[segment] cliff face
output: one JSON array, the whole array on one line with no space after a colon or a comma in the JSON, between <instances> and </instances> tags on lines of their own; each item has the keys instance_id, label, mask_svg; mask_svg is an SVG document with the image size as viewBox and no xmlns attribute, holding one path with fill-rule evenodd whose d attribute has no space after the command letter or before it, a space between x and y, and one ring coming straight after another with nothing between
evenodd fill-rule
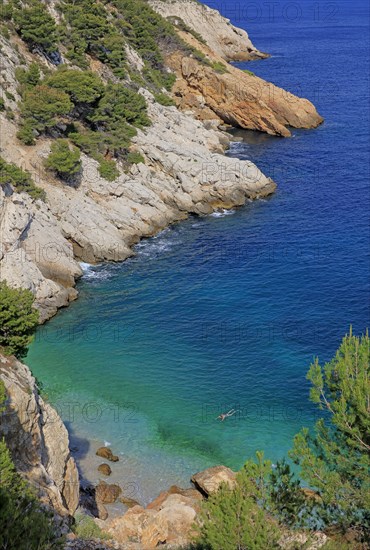
<instances>
[{"instance_id":1,"label":"cliff face","mask_svg":"<svg viewBox=\"0 0 370 550\"><path fill-rule=\"evenodd\" d=\"M234 27L216 11L192 0L179 0L171 2L152 0L151 6L162 15L178 22L178 33L185 42L202 54L207 63L201 62L193 56L185 56L179 52L173 53L167 57L168 64L178 77L173 90L177 104L183 110L191 110L200 120L215 119L237 127L265 132L269 134L289 137L291 133L288 127L313 129L324 121L317 112L313 104L306 99L298 97L256 76L251 71L242 71L226 63L225 60L249 60L267 56L259 52L250 41L247 33ZM186 25L180 24L181 19Z\"/></svg>"},{"instance_id":2,"label":"cliff face","mask_svg":"<svg viewBox=\"0 0 370 550\"><path fill-rule=\"evenodd\" d=\"M0 279L13 286L28 288L34 293L42 322L54 315L58 309L76 298L75 281L82 273L79 262L121 261L132 254L132 245L142 237L152 235L171 223L184 218L190 213L207 214L219 208L241 205L247 200L268 195L274 191L276 185L251 163L225 157L223 152L229 143L227 135L216 130L220 122L289 137L287 126L310 128L317 126L322 120L312 104L227 64L224 59L249 59L261 56L244 31L235 28L216 11L192 1L163 2L152 0L151 5L164 16L176 19L174 24L181 38L205 56L203 63L179 51L169 51L166 58L167 67L178 75L172 93L180 109L160 105L146 89L139 90L147 98L148 112L153 124L134 138L132 148L143 156L144 162L132 166L127 173L118 164L119 176L113 183L100 177L96 160L82 154L82 172L79 184L75 186L67 185L45 170L43 162L50 152L52 138L39 136L34 146L23 146L17 138L19 102L16 68L36 62L48 72L56 70L48 59L36 52L31 52L17 35L0 36L3 98L6 108L14 114L10 119L4 111L0 112L0 145L3 158L30 172L36 184L46 191L46 203L31 200L27 193L17 193L10 184L0 186ZM138 52L126 43L128 66L140 73L145 65ZM108 67L96 59L89 57L90 69L99 74L104 81L116 79ZM50 15L59 19L52 3L48 7ZM181 16L183 23L175 24ZM132 85L128 75L127 85Z\"/></svg>"},{"instance_id":3,"label":"cliff face","mask_svg":"<svg viewBox=\"0 0 370 550\"><path fill-rule=\"evenodd\" d=\"M36 488L41 500L62 516L72 515L77 508L79 497L79 480L77 468L74 459L70 456L68 432L56 411L42 399L38 392L35 381L28 368L13 357L5 357L0 354L0 378L4 382L8 398L6 402L6 411L0 415L0 437L4 437L18 471Z\"/></svg>"},{"instance_id":4,"label":"cliff face","mask_svg":"<svg viewBox=\"0 0 370 550\"><path fill-rule=\"evenodd\" d=\"M257 59L268 57L268 55L259 51L252 43L248 36L247 32L232 25L229 20L222 16L220 12L196 1L192 0L177 0L169 2L157 0L150 0L150 4L152 8L166 18L170 18L181 27L181 22L200 35L204 40L209 48L218 55L227 61L240 61Z\"/></svg>"},{"instance_id":5,"label":"cliff face","mask_svg":"<svg viewBox=\"0 0 370 550\"><path fill-rule=\"evenodd\" d=\"M50 151L51 139L42 138L32 147L23 146L16 138L17 125L0 113L2 157L29 171L37 184L46 191L47 202L32 201L26 193L17 194L10 185L0 190L0 230L2 235L0 254L0 278L15 286L29 288L35 295L42 322L46 320L76 297L75 282L82 272L78 262L121 261L132 254L131 246L142 237L152 235L173 222L183 219L190 213L207 214L218 208L242 205L246 200L266 196L274 191L275 185L269 178L263 175L253 163L225 157L223 152L230 142L226 135L214 129L207 129L204 124L172 107L165 107L157 104L150 93L142 89L148 103L148 112L153 124L134 138L134 148L145 157L145 164L133 165L129 173L123 173L112 183L99 176L97 161L82 154L83 173L78 187L67 186L45 171L43 161ZM11 84L20 55L13 49L6 61L6 79ZM10 50L10 45L4 41L4 51ZM9 89L16 95L15 84ZM21 49L22 55L31 56Z\"/></svg>"}]
</instances>

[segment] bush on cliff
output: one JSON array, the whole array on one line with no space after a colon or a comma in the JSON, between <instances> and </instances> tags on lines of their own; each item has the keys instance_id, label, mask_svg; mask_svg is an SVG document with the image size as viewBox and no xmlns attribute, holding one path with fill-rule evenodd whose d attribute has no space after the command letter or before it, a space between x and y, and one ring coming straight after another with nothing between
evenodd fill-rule
<instances>
[{"instance_id":1,"label":"bush on cliff","mask_svg":"<svg viewBox=\"0 0 370 550\"><path fill-rule=\"evenodd\" d=\"M81 171L80 151L75 147L70 145L66 139L58 139L52 143L50 153L45 161L46 168L52 171L60 178L66 181L74 181Z\"/></svg>"},{"instance_id":2,"label":"bush on cliff","mask_svg":"<svg viewBox=\"0 0 370 550\"><path fill-rule=\"evenodd\" d=\"M48 78L46 80L46 85L59 90L69 95L71 100L75 105L79 103L85 103L89 104L93 102L103 95L104 89L103 83L98 75L91 71L84 71L69 69L65 67L61 67Z\"/></svg>"},{"instance_id":3,"label":"bush on cliff","mask_svg":"<svg viewBox=\"0 0 370 550\"><path fill-rule=\"evenodd\" d=\"M3 353L7 355L14 355L20 358L26 353L27 349L33 338L33 334L38 324L39 316L39 312L32 307L34 300L33 294L29 290L23 289L14 289L9 287L4 280L0 284L0 348Z\"/></svg>"},{"instance_id":4,"label":"bush on cliff","mask_svg":"<svg viewBox=\"0 0 370 550\"><path fill-rule=\"evenodd\" d=\"M5 185L10 184L18 193L25 192L27 193L35 200L39 199L44 201L46 197L45 191L34 184L30 174L22 169L11 163L7 163L4 159L0 157L0 186L5 188Z\"/></svg>"},{"instance_id":5,"label":"bush on cliff","mask_svg":"<svg viewBox=\"0 0 370 550\"><path fill-rule=\"evenodd\" d=\"M62 541L57 539L54 533L52 516L42 508L32 489L16 470L9 451L4 441L0 439L0 548L12 550L50 550L62 548Z\"/></svg>"},{"instance_id":6,"label":"bush on cliff","mask_svg":"<svg viewBox=\"0 0 370 550\"><path fill-rule=\"evenodd\" d=\"M57 117L68 114L72 108L72 103L68 95L64 92L42 84L40 84L25 92L23 98L21 105L21 113L23 120L21 129L18 133L19 139L28 145L32 145L37 134L45 131L53 126L57 123Z\"/></svg>"},{"instance_id":7,"label":"bush on cliff","mask_svg":"<svg viewBox=\"0 0 370 550\"><path fill-rule=\"evenodd\" d=\"M49 13L45 4L37 0L33 0L19 9L14 10L13 15L14 22L16 29L24 41L33 49L37 47L41 48L45 53L49 54L57 50L57 30L55 22L53 18Z\"/></svg>"}]
</instances>

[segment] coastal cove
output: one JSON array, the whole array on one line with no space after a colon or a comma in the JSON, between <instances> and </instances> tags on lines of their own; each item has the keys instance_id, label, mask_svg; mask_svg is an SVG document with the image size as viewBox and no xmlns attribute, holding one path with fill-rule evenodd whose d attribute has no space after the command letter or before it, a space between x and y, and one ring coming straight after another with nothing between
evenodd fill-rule
<instances>
[{"instance_id":1,"label":"coastal cove","mask_svg":"<svg viewBox=\"0 0 370 550\"><path fill-rule=\"evenodd\" d=\"M362 75L366 72L366 29L363 25L364 3L360 1L350 8L340 1L335 17L313 22L311 10L305 9L301 18L293 23L281 17L256 21L233 20L234 24L246 28L256 45L273 56L266 60L236 64L313 101L326 122L316 130L292 130L292 138L283 139L242 131L235 131L243 141L233 144L227 156L251 160L278 184L277 192L266 200L248 203L245 207L200 218L193 217L136 246L137 255L123 263L86 267L78 286L79 299L39 329L26 361L42 384L51 403L57 407L71 434L72 447L84 476L97 482L95 448L108 441L120 458L112 476L131 497L145 504L171 483L187 484L194 471L219 463L238 469L257 449L264 449L266 456L275 461L287 453L293 436L303 425L313 425L314 413L308 402L308 384L304 377L314 354L324 360L331 357L350 322L358 334L369 324L369 310L364 298L368 291L369 263L367 245L368 167L366 126L368 92ZM239 412L223 424L214 419L220 412L233 407ZM349 44L356 53L342 75L348 53L340 44Z\"/></svg>"}]
</instances>

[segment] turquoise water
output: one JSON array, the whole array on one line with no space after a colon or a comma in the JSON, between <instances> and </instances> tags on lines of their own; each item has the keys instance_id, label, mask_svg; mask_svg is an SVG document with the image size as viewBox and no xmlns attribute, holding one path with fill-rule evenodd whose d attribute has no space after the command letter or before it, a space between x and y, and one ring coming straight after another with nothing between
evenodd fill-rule
<instances>
[{"instance_id":1,"label":"turquoise water","mask_svg":"<svg viewBox=\"0 0 370 550\"><path fill-rule=\"evenodd\" d=\"M351 323L357 333L369 326L369 301L368 207L369 203L368 34L365 3L336 3L337 13L314 20L312 2L306 2L300 18L293 22L279 14L271 20L265 15L253 21L234 16L234 23L247 28L256 46L273 54L270 59L240 66L314 101L326 124L313 131L294 130L292 139L272 138L258 133L236 132L244 141L232 145L229 155L252 160L278 183L276 195L230 212L185 221L136 246L137 256L121 264L88 267L79 284L80 299L39 330L26 360L67 423L84 476L94 477L94 447L108 441L121 458L116 476L133 486L132 495L146 501L170 483L186 483L193 471L221 462L237 469L260 448L274 461L287 453L295 432L314 423L315 411L308 402L309 385L304 377L314 354L325 360L330 358ZM232 408L238 412L224 423L215 420L217 415ZM233 18L231 2L223 2L225 14Z\"/></svg>"}]
</instances>

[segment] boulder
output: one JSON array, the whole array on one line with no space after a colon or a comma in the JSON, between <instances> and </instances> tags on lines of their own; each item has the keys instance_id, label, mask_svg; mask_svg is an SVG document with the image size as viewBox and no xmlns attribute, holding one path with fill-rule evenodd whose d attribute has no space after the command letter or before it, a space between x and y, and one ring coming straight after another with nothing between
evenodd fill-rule
<instances>
[{"instance_id":1,"label":"boulder","mask_svg":"<svg viewBox=\"0 0 370 550\"><path fill-rule=\"evenodd\" d=\"M94 486L90 485L88 486L80 488L80 506L93 516L102 520L106 520L108 516L108 513L103 503L96 500L96 491Z\"/></svg>"},{"instance_id":2,"label":"boulder","mask_svg":"<svg viewBox=\"0 0 370 550\"><path fill-rule=\"evenodd\" d=\"M226 483L230 488L234 488L236 483L236 473L229 468L222 466L215 466L194 474L191 479L197 489L207 496L216 492L222 483Z\"/></svg>"},{"instance_id":3,"label":"boulder","mask_svg":"<svg viewBox=\"0 0 370 550\"><path fill-rule=\"evenodd\" d=\"M135 543L145 550L149 550L163 544L170 544L176 546L182 546L189 543L193 534L193 527L202 497L199 492L193 489L182 489L173 485L169 490L162 493L145 509L140 506L133 506L121 517L115 518L108 524L107 531L118 543Z\"/></svg>"},{"instance_id":4,"label":"boulder","mask_svg":"<svg viewBox=\"0 0 370 550\"><path fill-rule=\"evenodd\" d=\"M200 501L204 498L202 494L197 490L192 488L183 489L173 484L168 491L164 491L157 496L153 501L148 504L147 509L153 509L160 510L164 503L170 495L175 494L181 495L190 498L194 501Z\"/></svg>"},{"instance_id":5,"label":"boulder","mask_svg":"<svg viewBox=\"0 0 370 550\"><path fill-rule=\"evenodd\" d=\"M120 497L119 501L130 508L131 508L134 506L140 506L140 504L135 500L129 497L123 496L121 497Z\"/></svg>"},{"instance_id":6,"label":"boulder","mask_svg":"<svg viewBox=\"0 0 370 550\"><path fill-rule=\"evenodd\" d=\"M114 503L121 494L122 490L118 485L114 484L108 484L104 481L100 481L98 485L96 486L95 491L95 495L96 501L101 503L106 504Z\"/></svg>"},{"instance_id":7,"label":"boulder","mask_svg":"<svg viewBox=\"0 0 370 550\"><path fill-rule=\"evenodd\" d=\"M110 466L108 464L104 463L98 466L98 471L102 474L106 476L107 476L111 475L112 471Z\"/></svg>"},{"instance_id":8,"label":"boulder","mask_svg":"<svg viewBox=\"0 0 370 550\"><path fill-rule=\"evenodd\" d=\"M112 450L108 447L101 447L96 451L96 455L112 462L117 462L119 461L119 457L115 455L113 455Z\"/></svg>"}]
</instances>

